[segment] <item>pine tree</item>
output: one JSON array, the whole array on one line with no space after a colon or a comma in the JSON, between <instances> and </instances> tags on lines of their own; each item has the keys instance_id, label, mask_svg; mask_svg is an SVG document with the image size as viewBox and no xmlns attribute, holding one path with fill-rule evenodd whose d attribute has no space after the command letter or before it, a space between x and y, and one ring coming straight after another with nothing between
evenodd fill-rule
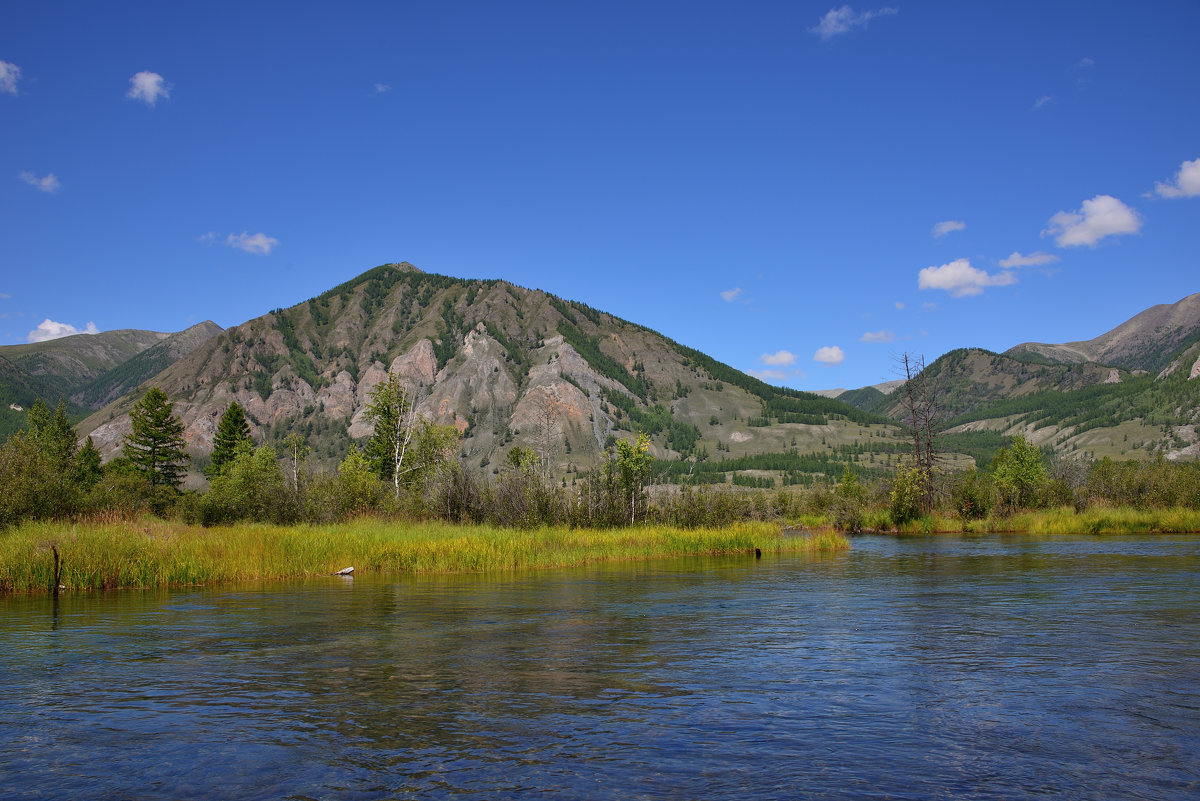
<instances>
[{"instance_id":1,"label":"pine tree","mask_svg":"<svg viewBox=\"0 0 1200 801\"><path fill-rule=\"evenodd\" d=\"M219 422L214 438L211 462L205 473L210 476L217 476L234 458L238 444L242 442L250 442L250 429L242 407L235 401L230 404Z\"/></svg>"},{"instance_id":2,"label":"pine tree","mask_svg":"<svg viewBox=\"0 0 1200 801\"><path fill-rule=\"evenodd\" d=\"M152 485L168 485L176 487L182 482L188 458L184 450L186 442L183 438L184 425L173 413L173 405L161 389L153 386L134 407L130 413L131 433L124 438L123 446L125 455L135 467L147 477Z\"/></svg>"}]
</instances>

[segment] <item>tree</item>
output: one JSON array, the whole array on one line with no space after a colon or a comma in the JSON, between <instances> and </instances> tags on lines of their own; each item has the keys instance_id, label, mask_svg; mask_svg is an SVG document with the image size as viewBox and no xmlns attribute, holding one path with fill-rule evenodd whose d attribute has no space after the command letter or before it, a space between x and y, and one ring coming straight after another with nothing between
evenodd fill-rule
<instances>
[{"instance_id":1,"label":"tree","mask_svg":"<svg viewBox=\"0 0 1200 801\"><path fill-rule=\"evenodd\" d=\"M616 463L620 486L627 501L630 514L630 524L636 522L637 514L640 507L644 506L644 489L650 478L652 463L652 458L649 453L649 438L644 432L639 434L634 444L624 440L617 441Z\"/></svg>"},{"instance_id":2,"label":"tree","mask_svg":"<svg viewBox=\"0 0 1200 801\"><path fill-rule=\"evenodd\" d=\"M173 405L162 390L153 386L134 407L130 413L132 432L123 439L124 454L140 473L146 476L152 485L166 485L177 488L182 482L188 458L184 450L186 444L183 438L184 425L173 413Z\"/></svg>"},{"instance_id":3,"label":"tree","mask_svg":"<svg viewBox=\"0 0 1200 801\"><path fill-rule=\"evenodd\" d=\"M393 485L395 496L399 496L400 480L408 448L413 439L416 426L416 416L410 394L397 374L391 372L387 378L372 390L365 414L374 424L375 428L365 454L372 470L381 479Z\"/></svg>"},{"instance_id":4,"label":"tree","mask_svg":"<svg viewBox=\"0 0 1200 801\"><path fill-rule=\"evenodd\" d=\"M233 460L239 444L243 442L251 442L250 429L243 409L235 400L229 406L220 419L214 438L210 465L204 472L211 477L219 474Z\"/></svg>"},{"instance_id":5,"label":"tree","mask_svg":"<svg viewBox=\"0 0 1200 801\"><path fill-rule=\"evenodd\" d=\"M1002 500L1009 510L1032 507L1037 504L1040 492L1046 481L1046 472L1039 450L1022 435L1016 435L1009 448L1001 448L993 458L992 467L993 478Z\"/></svg>"},{"instance_id":6,"label":"tree","mask_svg":"<svg viewBox=\"0 0 1200 801\"><path fill-rule=\"evenodd\" d=\"M913 445L912 454L914 473L912 477L917 481L922 510L927 514L932 513L934 506L933 478L937 457L934 432L940 417L940 411L934 378L929 375L923 357L913 357L906 353L900 356L899 360L905 382L899 395L904 413L904 421L910 428Z\"/></svg>"},{"instance_id":7,"label":"tree","mask_svg":"<svg viewBox=\"0 0 1200 801\"><path fill-rule=\"evenodd\" d=\"M304 439L299 433L291 432L284 438L283 442L286 458L290 460L292 485L292 491L298 494L300 490L300 482L301 476L305 471L305 465L307 458L311 453L311 447L306 444Z\"/></svg>"}]
</instances>

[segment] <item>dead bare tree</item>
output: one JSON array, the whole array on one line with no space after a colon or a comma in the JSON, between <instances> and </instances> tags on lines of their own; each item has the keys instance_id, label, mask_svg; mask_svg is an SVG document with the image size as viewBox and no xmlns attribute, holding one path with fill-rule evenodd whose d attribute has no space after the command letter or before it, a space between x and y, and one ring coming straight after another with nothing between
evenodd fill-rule
<instances>
[{"instance_id":1,"label":"dead bare tree","mask_svg":"<svg viewBox=\"0 0 1200 801\"><path fill-rule=\"evenodd\" d=\"M929 374L923 357L903 353L897 359L905 382L900 391L905 423L911 432L913 465L918 472L923 511L927 514L933 511L935 503L933 479L938 457L935 430L940 419L940 411L935 377Z\"/></svg>"}]
</instances>

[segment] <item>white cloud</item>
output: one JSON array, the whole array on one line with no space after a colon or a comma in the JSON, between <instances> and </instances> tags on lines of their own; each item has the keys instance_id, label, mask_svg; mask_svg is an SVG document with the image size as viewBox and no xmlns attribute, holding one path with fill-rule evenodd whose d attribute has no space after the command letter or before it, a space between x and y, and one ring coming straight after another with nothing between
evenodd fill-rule
<instances>
[{"instance_id":1,"label":"white cloud","mask_svg":"<svg viewBox=\"0 0 1200 801\"><path fill-rule=\"evenodd\" d=\"M731 289L723 291L720 294L723 299L728 302L732 302L739 297L742 292L741 287L736 287Z\"/></svg>"},{"instance_id":2,"label":"white cloud","mask_svg":"<svg viewBox=\"0 0 1200 801\"><path fill-rule=\"evenodd\" d=\"M0 292L0 299L11 299L11 295L6 293Z\"/></svg>"},{"instance_id":3,"label":"white cloud","mask_svg":"<svg viewBox=\"0 0 1200 801\"><path fill-rule=\"evenodd\" d=\"M871 20L877 17L894 15L898 13L898 9L891 7L881 8L875 11L855 12L848 4L839 8L832 9L826 13L815 27L809 30L819 35L824 41L828 41L837 35L847 33L857 27L866 27Z\"/></svg>"},{"instance_id":4,"label":"white cloud","mask_svg":"<svg viewBox=\"0 0 1200 801\"><path fill-rule=\"evenodd\" d=\"M788 351L782 349L773 354L762 354L759 359L766 364L774 366L789 365L795 362L795 355Z\"/></svg>"},{"instance_id":5,"label":"white cloud","mask_svg":"<svg viewBox=\"0 0 1200 801\"><path fill-rule=\"evenodd\" d=\"M220 235L214 231L210 231L197 238L197 242L208 245L215 243L218 239Z\"/></svg>"},{"instance_id":6,"label":"white cloud","mask_svg":"<svg viewBox=\"0 0 1200 801\"><path fill-rule=\"evenodd\" d=\"M392 87L389 85L381 83L374 83L374 92L377 94L383 94L387 92L391 91Z\"/></svg>"},{"instance_id":7,"label":"white cloud","mask_svg":"<svg viewBox=\"0 0 1200 801\"><path fill-rule=\"evenodd\" d=\"M896 301L893 305L897 310L901 310L905 309L905 304L900 301Z\"/></svg>"},{"instance_id":8,"label":"white cloud","mask_svg":"<svg viewBox=\"0 0 1200 801\"><path fill-rule=\"evenodd\" d=\"M1200 158L1183 162L1178 173L1175 177L1173 183L1156 182L1155 191L1159 196L1166 198L1195 197L1200 195Z\"/></svg>"},{"instance_id":9,"label":"white cloud","mask_svg":"<svg viewBox=\"0 0 1200 801\"><path fill-rule=\"evenodd\" d=\"M27 335L27 342L32 343L47 341L77 334L95 334L100 333L94 323L89 321L84 329L78 329L69 324L57 322L47 318Z\"/></svg>"},{"instance_id":10,"label":"white cloud","mask_svg":"<svg viewBox=\"0 0 1200 801\"><path fill-rule=\"evenodd\" d=\"M1051 95L1042 95L1033 104L1033 109L1040 109L1048 105L1054 101L1054 97Z\"/></svg>"},{"instance_id":11,"label":"white cloud","mask_svg":"<svg viewBox=\"0 0 1200 801\"><path fill-rule=\"evenodd\" d=\"M0 91L14 95L18 94L17 85L21 75L21 69L17 65L1 60L0 61Z\"/></svg>"},{"instance_id":12,"label":"white cloud","mask_svg":"<svg viewBox=\"0 0 1200 801\"><path fill-rule=\"evenodd\" d=\"M844 351L838 346L825 346L818 349L815 353L813 359L827 366L834 366L840 364L844 361L845 355Z\"/></svg>"},{"instance_id":13,"label":"white cloud","mask_svg":"<svg viewBox=\"0 0 1200 801\"><path fill-rule=\"evenodd\" d=\"M231 234L226 237L225 244L231 247L237 248L249 253L264 255L268 254L279 244L279 240L261 233L250 235L245 231L238 235Z\"/></svg>"},{"instance_id":14,"label":"white cloud","mask_svg":"<svg viewBox=\"0 0 1200 801\"><path fill-rule=\"evenodd\" d=\"M874 332L865 332L859 340L866 343L890 343L895 341L895 333L889 330L881 330Z\"/></svg>"},{"instance_id":15,"label":"white cloud","mask_svg":"<svg viewBox=\"0 0 1200 801\"><path fill-rule=\"evenodd\" d=\"M764 381L771 381L782 382L788 379L788 375L784 371L778 370L747 370L747 374Z\"/></svg>"},{"instance_id":16,"label":"white cloud","mask_svg":"<svg viewBox=\"0 0 1200 801\"><path fill-rule=\"evenodd\" d=\"M1006 271L995 274L989 274L985 271L971 266L969 259L961 258L940 266L930 266L919 271L918 281L919 289L940 289L949 292L954 298L981 294L986 287L1001 286L1016 283L1017 279L1012 273Z\"/></svg>"},{"instance_id":17,"label":"white cloud","mask_svg":"<svg viewBox=\"0 0 1200 801\"><path fill-rule=\"evenodd\" d=\"M950 220L936 223L933 227L932 232L932 236L936 238L940 238L952 232L964 230L966 226L965 222Z\"/></svg>"},{"instance_id":18,"label":"white cloud","mask_svg":"<svg viewBox=\"0 0 1200 801\"><path fill-rule=\"evenodd\" d=\"M45 193L55 193L62 186L59 180L52 172L40 178L29 172L23 172L18 175L18 179L36 188Z\"/></svg>"},{"instance_id":19,"label":"white cloud","mask_svg":"<svg viewBox=\"0 0 1200 801\"><path fill-rule=\"evenodd\" d=\"M1016 267L1035 266L1039 266L1055 262L1060 258L1056 255L1047 253L1043 251L1037 251L1028 255L1024 255L1014 251L1010 256L999 261L999 266L1007 269Z\"/></svg>"},{"instance_id":20,"label":"white cloud","mask_svg":"<svg viewBox=\"0 0 1200 801\"><path fill-rule=\"evenodd\" d=\"M1074 212L1060 211L1050 218L1048 228L1042 232L1042 236L1054 236L1057 244L1061 247L1085 245L1094 246L1104 237L1138 233L1142 224L1142 219L1136 212L1114 197L1107 195L1098 195L1091 199L1083 201L1081 210Z\"/></svg>"},{"instance_id":21,"label":"white cloud","mask_svg":"<svg viewBox=\"0 0 1200 801\"><path fill-rule=\"evenodd\" d=\"M1095 65L1095 61L1091 58L1086 57L1079 60L1075 65L1075 69L1080 69L1093 67Z\"/></svg>"},{"instance_id":22,"label":"white cloud","mask_svg":"<svg viewBox=\"0 0 1200 801\"><path fill-rule=\"evenodd\" d=\"M162 76L156 73L147 71L140 71L129 80L131 85L126 98L142 101L153 108L159 98L169 98L171 87L167 84Z\"/></svg>"}]
</instances>

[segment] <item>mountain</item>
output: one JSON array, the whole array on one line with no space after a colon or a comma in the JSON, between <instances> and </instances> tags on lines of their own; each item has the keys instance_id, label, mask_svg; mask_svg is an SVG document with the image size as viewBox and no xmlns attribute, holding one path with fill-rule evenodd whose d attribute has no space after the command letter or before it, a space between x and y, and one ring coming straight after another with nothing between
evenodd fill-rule
<instances>
[{"instance_id":1,"label":"mountain","mask_svg":"<svg viewBox=\"0 0 1200 801\"><path fill-rule=\"evenodd\" d=\"M774 453L773 474L841 472L841 461L870 464L869 450L887 454L899 447L894 425L840 402L766 384L646 328L581 304L497 280L466 280L428 274L406 263L382 265L303 303L269 313L218 334L153 377L152 382L168 393L186 427L185 437L196 454L208 453L219 417L234 399L245 408L258 441L278 441L292 431L304 435L318 463L334 464L354 441L362 445L372 429L363 412L372 390L392 371L401 374L418 398L421 413L461 432L461 460L468 467L494 473L512 446L520 444L548 455L555 476L566 476L597 463L613 437L629 437L635 429L652 435L652 454L666 460L702 460L698 471L713 471L721 458L744 460L737 469L753 471ZM82 422L79 432L92 435L103 454L113 455L129 427L127 415L141 390L122 396Z\"/></svg>"},{"instance_id":2,"label":"mountain","mask_svg":"<svg viewBox=\"0 0 1200 801\"><path fill-rule=\"evenodd\" d=\"M38 398L52 406L63 400L75 418L99 408L137 386L189 352L222 329L210 320L180 332L168 333L131 329L75 335L44 342L0 347L0 442L25 425L27 408Z\"/></svg>"},{"instance_id":3,"label":"mountain","mask_svg":"<svg viewBox=\"0 0 1200 801\"><path fill-rule=\"evenodd\" d=\"M98 409L127 393L191 352L207 340L221 333L223 329L212 321L205 321L182 331L171 334L123 362L106 371L73 393L70 399L73 404L91 410Z\"/></svg>"},{"instance_id":4,"label":"mountain","mask_svg":"<svg viewBox=\"0 0 1200 801\"><path fill-rule=\"evenodd\" d=\"M1159 371L1183 348L1200 338L1200 292L1186 297L1176 303L1153 306L1104 334L1090 340L1057 344L1029 342L1017 345L1004 353L1015 358L1037 358L1054 363L1071 364L1091 362L1132 370Z\"/></svg>"}]
</instances>

